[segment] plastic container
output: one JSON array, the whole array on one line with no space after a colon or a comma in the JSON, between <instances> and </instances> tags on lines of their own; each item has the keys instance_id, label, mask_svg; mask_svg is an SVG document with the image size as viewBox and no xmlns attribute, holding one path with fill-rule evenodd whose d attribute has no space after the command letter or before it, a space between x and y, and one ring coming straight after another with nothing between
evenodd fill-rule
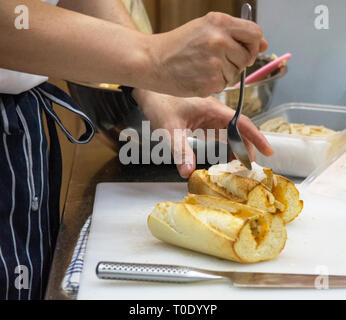
<instances>
[{"instance_id":1,"label":"plastic container","mask_svg":"<svg viewBox=\"0 0 346 320\"><path fill-rule=\"evenodd\" d=\"M344 201L346 201L346 144L341 150L324 164L311 173L301 184L301 190L305 192L312 193L333 198Z\"/></svg>"},{"instance_id":2,"label":"plastic container","mask_svg":"<svg viewBox=\"0 0 346 320\"><path fill-rule=\"evenodd\" d=\"M256 162L262 166L272 168L274 172L279 174L304 178L308 176L315 170L324 164L346 145L346 107L297 103L290 103L281 105L251 119L257 127L271 119L279 117L283 117L285 121L292 123L303 123L309 125L322 125L326 127L340 132L326 138L304 136L289 134L269 132L262 132L274 149L274 155L270 157L265 157L257 151L257 157Z\"/></svg>"}]
</instances>

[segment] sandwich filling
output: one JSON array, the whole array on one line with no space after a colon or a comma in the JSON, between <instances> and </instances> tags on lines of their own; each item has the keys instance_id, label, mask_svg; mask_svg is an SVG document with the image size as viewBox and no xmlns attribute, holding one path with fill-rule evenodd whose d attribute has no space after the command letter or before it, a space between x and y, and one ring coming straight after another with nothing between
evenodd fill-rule
<instances>
[{"instance_id":1,"label":"sandwich filling","mask_svg":"<svg viewBox=\"0 0 346 320\"><path fill-rule=\"evenodd\" d=\"M230 163L214 165L209 168L208 173L211 182L225 189L230 193L243 199L247 200L247 195L256 185L261 184L265 187L266 201L268 207L273 206L279 211L282 212L285 210L285 205L274 197L272 190L272 184L268 185L268 171L266 174L266 169L262 167L254 162L252 162L252 170L249 170L237 160L233 160ZM233 182L236 176L250 179L255 183L249 184L243 188L239 188L239 184ZM276 177L270 172L273 179L273 184L277 185Z\"/></svg>"},{"instance_id":2,"label":"sandwich filling","mask_svg":"<svg viewBox=\"0 0 346 320\"><path fill-rule=\"evenodd\" d=\"M236 160L231 161L231 162L223 164L219 164L211 166L208 170L208 174L212 177L225 174L226 173L247 178L252 179L260 183L267 177L264 171L264 168L260 166L255 162L251 162L252 170L248 170L245 166L242 165L240 161Z\"/></svg>"}]
</instances>

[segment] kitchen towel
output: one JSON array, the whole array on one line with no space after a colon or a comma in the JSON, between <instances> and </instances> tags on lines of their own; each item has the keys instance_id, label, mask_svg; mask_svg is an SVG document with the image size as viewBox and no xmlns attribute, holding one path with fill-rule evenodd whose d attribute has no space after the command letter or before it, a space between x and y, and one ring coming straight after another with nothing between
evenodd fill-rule
<instances>
[{"instance_id":1,"label":"kitchen towel","mask_svg":"<svg viewBox=\"0 0 346 320\"><path fill-rule=\"evenodd\" d=\"M78 293L80 280L80 276L83 269L84 262L84 258L91 222L91 217L90 215L84 224L81 230L74 250L73 255L68 268L67 269L64 278L62 282L62 288L64 292L68 297L72 298L76 298Z\"/></svg>"}]
</instances>

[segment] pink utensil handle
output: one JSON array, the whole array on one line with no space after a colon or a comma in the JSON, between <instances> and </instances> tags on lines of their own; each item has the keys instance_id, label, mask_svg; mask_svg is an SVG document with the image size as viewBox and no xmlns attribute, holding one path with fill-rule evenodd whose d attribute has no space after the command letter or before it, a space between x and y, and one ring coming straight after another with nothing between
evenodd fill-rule
<instances>
[{"instance_id":1,"label":"pink utensil handle","mask_svg":"<svg viewBox=\"0 0 346 320\"><path fill-rule=\"evenodd\" d=\"M284 63L290 59L292 54L288 53L270 62L248 76L245 81L245 84L250 84L264 79L265 78L276 69L280 67L282 63ZM240 82L238 82L235 86L235 87L239 87L240 86Z\"/></svg>"}]
</instances>

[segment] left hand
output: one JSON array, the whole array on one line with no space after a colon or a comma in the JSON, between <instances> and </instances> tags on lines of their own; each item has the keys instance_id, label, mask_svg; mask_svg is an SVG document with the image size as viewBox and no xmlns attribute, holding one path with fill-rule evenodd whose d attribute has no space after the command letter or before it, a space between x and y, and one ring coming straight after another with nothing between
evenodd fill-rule
<instances>
[{"instance_id":1,"label":"left hand","mask_svg":"<svg viewBox=\"0 0 346 320\"><path fill-rule=\"evenodd\" d=\"M174 129L189 129L193 131L198 128L205 129L222 129L227 128L229 121L233 118L235 111L229 107L226 106L214 97L202 98L185 98L170 96L140 89L133 90L133 96L138 103L147 119L149 120L152 130L160 128L166 129L170 133L172 150L174 159L179 156L184 162L176 165L181 177L188 178L196 167L196 159L194 153L189 144L179 141L174 141ZM239 130L245 143L252 161L255 159L254 146L265 156L272 156L273 150L263 135L251 121L248 117L241 115L238 124ZM187 135L183 135L183 139L187 140Z\"/></svg>"}]
</instances>

